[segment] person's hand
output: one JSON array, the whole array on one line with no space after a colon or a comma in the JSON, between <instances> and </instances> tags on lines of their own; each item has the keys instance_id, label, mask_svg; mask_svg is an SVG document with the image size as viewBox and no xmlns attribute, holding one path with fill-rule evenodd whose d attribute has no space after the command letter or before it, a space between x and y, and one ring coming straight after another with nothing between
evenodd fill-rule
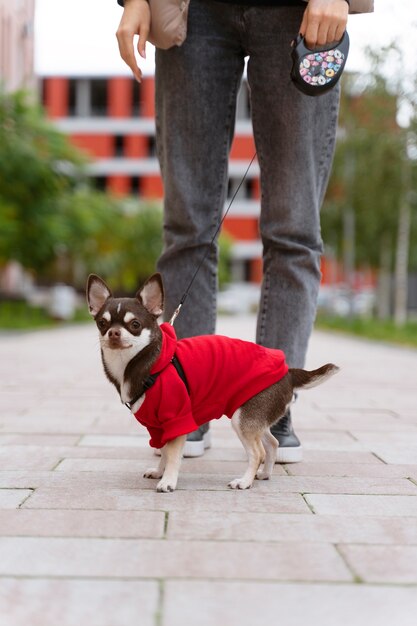
<instances>
[{"instance_id":1,"label":"person's hand","mask_svg":"<svg viewBox=\"0 0 417 626\"><path fill-rule=\"evenodd\" d=\"M146 53L145 48L150 28L150 9L147 0L125 0L123 15L116 34L121 57L130 68L138 82L141 82L142 73L137 63L134 50L134 44L133 40L135 35L139 35L137 50L142 58L146 58Z\"/></svg>"},{"instance_id":2,"label":"person's hand","mask_svg":"<svg viewBox=\"0 0 417 626\"><path fill-rule=\"evenodd\" d=\"M349 6L347 0L309 0L307 7L304 13L302 22L300 28L300 33L305 39L307 46L312 49L316 47L339 41L342 37L346 27L348 16Z\"/></svg>"}]
</instances>

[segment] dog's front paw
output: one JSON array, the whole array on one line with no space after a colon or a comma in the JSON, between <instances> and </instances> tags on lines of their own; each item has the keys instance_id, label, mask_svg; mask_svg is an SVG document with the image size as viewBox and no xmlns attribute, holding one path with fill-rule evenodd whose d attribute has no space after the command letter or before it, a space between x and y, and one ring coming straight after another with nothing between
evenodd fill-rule
<instances>
[{"instance_id":1,"label":"dog's front paw","mask_svg":"<svg viewBox=\"0 0 417 626\"><path fill-rule=\"evenodd\" d=\"M154 479L158 479L162 477L163 473L156 468L149 468L144 472L143 476L146 478Z\"/></svg>"},{"instance_id":2,"label":"dog's front paw","mask_svg":"<svg viewBox=\"0 0 417 626\"><path fill-rule=\"evenodd\" d=\"M175 491L176 486L176 482L174 485L173 481L166 480L162 479L158 484L156 489L158 493L159 492L167 493Z\"/></svg>"},{"instance_id":3,"label":"dog's front paw","mask_svg":"<svg viewBox=\"0 0 417 626\"><path fill-rule=\"evenodd\" d=\"M248 489L252 486L252 482L247 481L242 478L238 479L236 479L230 482L228 485L231 489Z\"/></svg>"}]
</instances>

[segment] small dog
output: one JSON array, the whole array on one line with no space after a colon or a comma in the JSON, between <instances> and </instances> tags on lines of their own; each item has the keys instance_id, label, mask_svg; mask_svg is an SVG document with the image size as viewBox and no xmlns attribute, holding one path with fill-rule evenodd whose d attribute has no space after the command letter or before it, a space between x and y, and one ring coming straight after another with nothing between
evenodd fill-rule
<instances>
[{"instance_id":1,"label":"small dog","mask_svg":"<svg viewBox=\"0 0 417 626\"><path fill-rule=\"evenodd\" d=\"M183 448L187 434L195 430L202 424L225 415L231 418L232 425L247 452L249 463L243 476L230 482L229 487L233 489L246 489L251 487L255 478L263 480L271 478L278 443L269 428L282 417L291 403L295 389L313 387L337 372L339 368L332 364L327 364L313 371L288 368L282 351L268 349L253 343L219 336L201 336L177 341L173 327L169 324L158 325L158 318L163 312L163 286L160 274L153 274L133 298L115 298L104 281L96 275L90 275L87 285L87 299L89 310L97 324L105 373L137 420L147 428L151 436L150 445L161 449L161 459L157 468L146 470L144 477L158 479L157 492L172 492L176 488Z\"/></svg>"}]
</instances>

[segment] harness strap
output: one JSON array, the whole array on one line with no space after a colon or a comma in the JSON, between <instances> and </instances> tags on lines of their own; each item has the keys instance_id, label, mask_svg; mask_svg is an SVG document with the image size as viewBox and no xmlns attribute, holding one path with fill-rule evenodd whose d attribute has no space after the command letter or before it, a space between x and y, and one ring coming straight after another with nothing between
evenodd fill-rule
<instances>
[{"instance_id":1,"label":"harness strap","mask_svg":"<svg viewBox=\"0 0 417 626\"><path fill-rule=\"evenodd\" d=\"M159 376L164 372L166 368L160 371L148 376L143 380L142 387L142 391L129 402L125 402L125 406L131 411L131 407L142 397L145 392L153 386ZM184 371L181 364L176 355L175 354L170 362L174 367L184 384L186 388L188 393L190 393L187 379Z\"/></svg>"}]
</instances>

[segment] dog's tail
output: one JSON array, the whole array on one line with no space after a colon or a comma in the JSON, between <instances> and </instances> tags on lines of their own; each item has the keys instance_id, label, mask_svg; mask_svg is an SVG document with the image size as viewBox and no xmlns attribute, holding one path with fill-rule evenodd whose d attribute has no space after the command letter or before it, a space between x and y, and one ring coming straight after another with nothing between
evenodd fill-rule
<instances>
[{"instance_id":1,"label":"dog's tail","mask_svg":"<svg viewBox=\"0 0 417 626\"><path fill-rule=\"evenodd\" d=\"M333 364L329 363L315 370L309 371L303 369L291 368L288 370L291 377L292 383L294 389L301 388L311 388L320 384L335 374L339 371L339 367Z\"/></svg>"}]
</instances>

